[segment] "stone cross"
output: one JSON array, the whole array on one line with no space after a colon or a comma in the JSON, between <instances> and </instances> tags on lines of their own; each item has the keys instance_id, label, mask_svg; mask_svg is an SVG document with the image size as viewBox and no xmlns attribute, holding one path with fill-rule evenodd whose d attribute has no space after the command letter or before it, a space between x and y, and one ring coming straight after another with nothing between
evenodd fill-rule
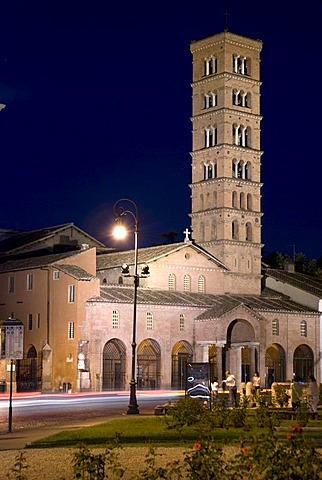
<instances>
[{"instance_id":1,"label":"stone cross","mask_svg":"<svg viewBox=\"0 0 322 480\"><path fill-rule=\"evenodd\" d=\"M190 240L189 235L192 233L186 228L184 232L182 232L186 235L185 236L184 242L189 242Z\"/></svg>"}]
</instances>

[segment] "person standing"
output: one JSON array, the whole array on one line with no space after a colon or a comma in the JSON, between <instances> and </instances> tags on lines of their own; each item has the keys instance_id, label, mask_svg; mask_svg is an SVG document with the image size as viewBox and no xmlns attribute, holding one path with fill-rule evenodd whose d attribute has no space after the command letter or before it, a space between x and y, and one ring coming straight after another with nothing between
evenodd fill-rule
<instances>
[{"instance_id":1,"label":"person standing","mask_svg":"<svg viewBox=\"0 0 322 480\"><path fill-rule=\"evenodd\" d=\"M256 371L253 376L252 379L253 387L255 391L255 395L260 389L260 384L261 380L259 374L260 373Z\"/></svg>"},{"instance_id":2,"label":"person standing","mask_svg":"<svg viewBox=\"0 0 322 480\"><path fill-rule=\"evenodd\" d=\"M312 414L312 418L314 421L317 417L319 398L319 389L315 378L313 374L309 376L310 381L307 392L308 396L308 400L311 414Z\"/></svg>"},{"instance_id":3,"label":"person standing","mask_svg":"<svg viewBox=\"0 0 322 480\"><path fill-rule=\"evenodd\" d=\"M292 384L292 390L291 388L292 394L292 410L294 411L296 410L300 407L302 399L303 399L302 395L303 391L303 387L300 383L301 380L299 376L295 376L295 377Z\"/></svg>"},{"instance_id":4,"label":"person standing","mask_svg":"<svg viewBox=\"0 0 322 480\"><path fill-rule=\"evenodd\" d=\"M237 392L236 381L235 376L228 371L226 371L226 378L224 381L227 387L229 392L229 396L228 401L229 406L237 406Z\"/></svg>"}]
</instances>

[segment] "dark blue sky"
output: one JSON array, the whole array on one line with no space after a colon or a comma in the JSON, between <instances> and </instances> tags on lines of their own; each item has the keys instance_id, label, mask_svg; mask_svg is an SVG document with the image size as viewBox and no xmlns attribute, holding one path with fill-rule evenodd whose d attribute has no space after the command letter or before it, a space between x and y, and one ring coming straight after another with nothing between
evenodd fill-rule
<instances>
[{"instance_id":1,"label":"dark blue sky","mask_svg":"<svg viewBox=\"0 0 322 480\"><path fill-rule=\"evenodd\" d=\"M221 31L225 28L224 10L229 11L228 26L231 32L263 40L261 71L262 82L262 178L264 185L262 192L264 253L276 250L291 254L294 248L312 258L322 257L321 184L322 173L320 112L322 99L319 77L322 63L321 2L307 1L304 9L289 2L181 1L111 0L19 2L1 2L0 57L0 101L7 106L0 114L1 165L1 183L0 228L34 229L71 221L111 246L109 231L114 219L112 204L121 197L128 197L137 202L140 213L140 247L163 241L158 234L174 230L179 233L178 240L183 239L182 231L189 226L191 163L191 66L190 42Z\"/></svg>"}]
</instances>

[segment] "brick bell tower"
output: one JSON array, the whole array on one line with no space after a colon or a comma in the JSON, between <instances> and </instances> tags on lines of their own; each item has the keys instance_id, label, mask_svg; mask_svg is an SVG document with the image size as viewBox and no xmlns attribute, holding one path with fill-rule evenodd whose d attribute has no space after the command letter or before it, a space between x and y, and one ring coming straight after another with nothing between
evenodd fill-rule
<instances>
[{"instance_id":1,"label":"brick bell tower","mask_svg":"<svg viewBox=\"0 0 322 480\"><path fill-rule=\"evenodd\" d=\"M262 42L225 31L191 43L190 48L193 57L192 110L192 171L191 196L192 200L191 221L194 240L224 263L228 267L226 292L260 294L261 262L261 192L260 170L262 153L260 149L260 54L262 47Z\"/></svg>"}]
</instances>

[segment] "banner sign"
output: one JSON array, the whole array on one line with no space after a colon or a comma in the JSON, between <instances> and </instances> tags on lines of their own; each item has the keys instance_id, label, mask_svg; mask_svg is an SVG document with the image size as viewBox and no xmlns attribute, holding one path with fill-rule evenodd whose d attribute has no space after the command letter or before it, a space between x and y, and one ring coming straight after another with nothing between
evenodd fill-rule
<instances>
[{"instance_id":1,"label":"banner sign","mask_svg":"<svg viewBox=\"0 0 322 480\"><path fill-rule=\"evenodd\" d=\"M1 330L1 359L23 359L23 335L24 329L23 324L18 320L14 319L10 319L2 323Z\"/></svg>"},{"instance_id":2,"label":"banner sign","mask_svg":"<svg viewBox=\"0 0 322 480\"><path fill-rule=\"evenodd\" d=\"M210 394L209 389L209 363L187 363L187 381L186 392L190 397L195 398L204 398L208 399Z\"/></svg>"}]
</instances>

